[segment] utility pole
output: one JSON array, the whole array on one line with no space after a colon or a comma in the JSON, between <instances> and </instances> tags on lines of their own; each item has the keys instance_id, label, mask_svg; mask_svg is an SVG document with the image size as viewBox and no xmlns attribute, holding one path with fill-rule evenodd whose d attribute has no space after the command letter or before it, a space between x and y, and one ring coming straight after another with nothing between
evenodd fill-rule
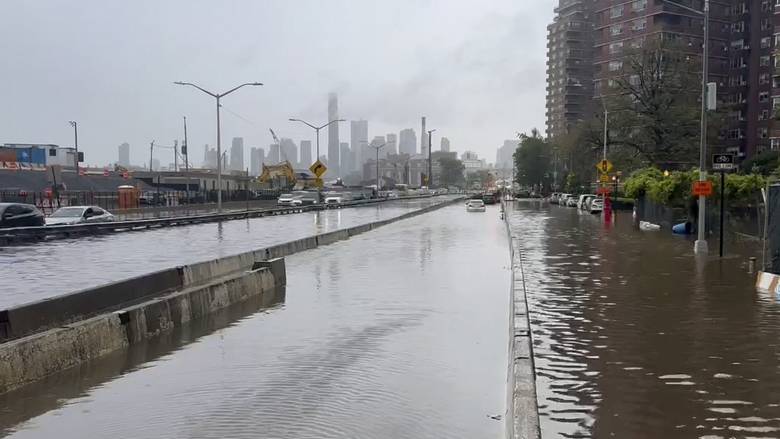
<instances>
[{"instance_id":1,"label":"utility pole","mask_svg":"<svg viewBox=\"0 0 780 439\"><path fill-rule=\"evenodd\" d=\"M153 170L153 157L154 143L154 139L150 144L150 153L149 172L151 173Z\"/></svg>"},{"instance_id":2,"label":"utility pole","mask_svg":"<svg viewBox=\"0 0 780 439\"><path fill-rule=\"evenodd\" d=\"M79 153L78 142L78 125L76 121L69 121L70 125L74 128L74 135L75 157L75 166L77 178L80 176Z\"/></svg>"},{"instance_id":3,"label":"utility pole","mask_svg":"<svg viewBox=\"0 0 780 439\"><path fill-rule=\"evenodd\" d=\"M189 190L190 182L189 170L188 157L188 146L187 131L186 116L183 117L184 125L184 140L182 150L184 156L185 164L185 172L187 175L186 191L185 189L187 199L187 203L189 206L190 200Z\"/></svg>"},{"instance_id":4,"label":"utility pole","mask_svg":"<svg viewBox=\"0 0 780 439\"><path fill-rule=\"evenodd\" d=\"M428 187L429 189L433 187L432 162L432 151L431 147L432 141L432 133L436 131L436 129L428 130Z\"/></svg>"},{"instance_id":5,"label":"utility pole","mask_svg":"<svg viewBox=\"0 0 780 439\"><path fill-rule=\"evenodd\" d=\"M709 0L704 0L704 9L703 14L704 18L702 68L702 78L701 117L700 152L700 164L699 181L705 182L707 179L705 159L706 149L707 121L707 90L708 72L709 8ZM700 194L699 199L697 235L697 239L694 246L694 252L698 254L704 254L708 253L708 245L705 234L706 230L706 197Z\"/></svg>"}]
</instances>

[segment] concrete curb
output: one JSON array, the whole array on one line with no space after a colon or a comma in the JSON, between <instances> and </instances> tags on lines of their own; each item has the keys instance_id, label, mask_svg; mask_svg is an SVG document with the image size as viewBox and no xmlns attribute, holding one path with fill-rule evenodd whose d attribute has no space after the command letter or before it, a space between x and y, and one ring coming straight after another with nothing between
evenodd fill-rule
<instances>
[{"instance_id":1,"label":"concrete curb","mask_svg":"<svg viewBox=\"0 0 780 439\"><path fill-rule=\"evenodd\" d=\"M502 200L502 206L509 242L512 271L510 292L511 300L509 319L509 357L507 387L507 408L506 417L507 439L537 439L541 438L536 387L536 379L533 352L533 340L530 326L525 279L522 262L521 240L512 234L505 204Z\"/></svg>"}]
</instances>

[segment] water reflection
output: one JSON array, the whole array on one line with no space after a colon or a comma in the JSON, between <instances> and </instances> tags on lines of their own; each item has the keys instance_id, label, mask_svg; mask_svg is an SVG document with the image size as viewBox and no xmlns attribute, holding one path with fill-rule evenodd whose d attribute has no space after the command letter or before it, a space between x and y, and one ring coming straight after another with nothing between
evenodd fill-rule
<instances>
[{"instance_id":1,"label":"water reflection","mask_svg":"<svg viewBox=\"0 0 780 439\"><path fill-rule=\"evenodd\" d=\"M691 241L662 232L643 232L633 229L630 214L618 213L611 229L605 229L598 217L580 214L573 209L517 203L510 217L513 229L522 241L532 321L543 433L544 437L625 437L672 438L753 436L778 437L780 425L780 377L777 366L780 355L780 308L768 298L755 294L752 276L747 274L744 261L759 251L748 242L731 241L731 257L721 262L716 255L701 259L693 256Z\"/></svg>"},{"instance_id":2,"label":"water reflection","mask_svg":"<svg viewBox=\"0 0 780 439\"><path fill-rule=\"evenodd\" d=\"M5 436L15 431L18 425L38 415L68 405L70 400L87 398L91 391L106 385L114 380L159 361L166 361L166 357L174 354L186 346L204 337L236 324L242 320L259 312L270 313L282 308L285 300L285 288L282 287L263 295L257 296L175 329L156 338L133 345L127 349L114 352L98 360L69 369L16 391L0 395L0 435Z\"/></svg>"}]
</instances>

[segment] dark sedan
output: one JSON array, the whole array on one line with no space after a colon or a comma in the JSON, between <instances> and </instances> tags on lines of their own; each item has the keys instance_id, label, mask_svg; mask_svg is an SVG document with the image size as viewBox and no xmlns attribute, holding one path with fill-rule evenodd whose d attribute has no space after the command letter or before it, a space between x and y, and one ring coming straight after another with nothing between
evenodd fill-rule
<instances>
[{"instance_id":1,"label":"dark sedan","mask_svg":"<svg viewBox=\"0 0 780 439\"><path fill-rule=\"evenodd\" d=\"M43 213L33 205L16 203L0 203L0 228L26 227L31 226L45 226L45 219Z\"/></svg>"}]
</instances>

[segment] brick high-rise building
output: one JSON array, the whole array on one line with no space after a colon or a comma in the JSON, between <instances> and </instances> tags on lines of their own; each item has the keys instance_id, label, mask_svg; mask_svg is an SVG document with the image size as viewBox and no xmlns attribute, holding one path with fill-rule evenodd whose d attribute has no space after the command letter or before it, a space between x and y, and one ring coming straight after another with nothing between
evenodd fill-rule
<instances>
[{"instance_id":1,"label":"brick high-rise building","mask_svg":"<svg viewBox=\"0 0 780 439\"><path fill-rule=\"evenodd\" d=\"M548 37L546 114L547 126L546 133L548 137L559 137L566 134L581 121L586 120L590 117L590 109L593 102L594 36L594 14L595 2L591 0L560 0L555 12L554 22L548 26Z\"/></svg>"}]
</instances>

